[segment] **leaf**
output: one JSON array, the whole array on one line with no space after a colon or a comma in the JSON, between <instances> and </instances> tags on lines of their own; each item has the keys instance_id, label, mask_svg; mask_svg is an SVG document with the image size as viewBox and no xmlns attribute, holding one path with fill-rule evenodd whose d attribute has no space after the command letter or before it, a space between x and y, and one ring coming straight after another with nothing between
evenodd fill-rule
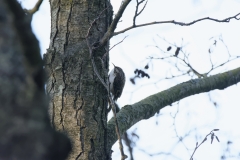
<instances>
[{"instance_id":1,"label":"leaf","mask_svg":"<svg viewBox=\"0 0 240 160\"><path fill-rule=\"evenodd\" d=\"M215 129L212 131L219 131L219 129Z\"/></svg>"},{"instance_id":2,"label":"leaf","mask_svg":"<svg viewBox=\"0 0 240 160\"><path fill-rule=\"evenodd\" d=\"M211 145L214 139L214 133L212 133L211 136Z\"/></svg>"},{"instance_id":3,"label":"leaf","mask_svg":"<svg viewBox=\"0 0 240 160\"><path fill-rule=\"evenodd\" d=\"M134 85L135 85L135 81L134 78L130 78L131 83Z\"/></svg>"},{"instance_id":4,"label":"leaf","mask_svg":"<svg viewBox=\"0 0 240 160\"><path fill-rule=\"evenodd\" d=\"M138 69L135 69L134 72L135 75L138 71Z\"/></svg>"},{"instance_id":5,"label":"leaf","mask_svg":"<svg viewBox=\"0 0 240 160\"><path fill-rule=\"evenodd\" d=\"M177 47L176 51L175 52L175 56L177 57L179 53L180 49L180 47Z\"/></svg>"},{"instance_id":6,"label":"leaf","mask_svg":"<svg viewBox=\"0 0 240 160\"><path fill-rule=\"evenodd\" d=\"M170 45L167 49L167 51L170 51L172 47Z\"/></svg>"},{"instance_id":7,"label":"leaf","mask_svg":"<svg viewBox=\"0 0 240 160\"><path fill-rule=\"evenodd\" d=\"M149 68L148 64L143 68L148 69Z\"/></svg>"}]
</instances>

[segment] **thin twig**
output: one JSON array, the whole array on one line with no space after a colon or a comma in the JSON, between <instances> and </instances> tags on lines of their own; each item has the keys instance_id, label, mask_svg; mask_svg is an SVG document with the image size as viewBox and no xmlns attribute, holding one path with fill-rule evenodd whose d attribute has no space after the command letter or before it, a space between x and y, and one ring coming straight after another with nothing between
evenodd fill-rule
<instances>
[{"instance_id":1,"label":"thin twig","mask_svg":"<svg viewBox=\"0 0 240 160\"><path fill-rule=\"evenodd\" d=\"M139 5L145 1L145 0L140 1L140 2L137 0L136 0L137 2L135 13L134 17L133 18L133 26L137 25L136 24L136 20L137 16L139 16L145 8L147 4L148 1L147 0L143 7L140 11L141 12L138 12L139 6Z\"/></svg>"},{"instance_id":2,"label":"thin twig","mask_svg":"<svg viewBox=\"0 0 240 160\"><path fill-rule=\"evenodd\" d=\"M130 145L133 143L131 139L128 137L128 133L126 132L124 132L123 136L123 140L124 140L126 145L128 148L129 153L130 155L129 159L132 160L134 160L133 155L133 147Z\"/></svg>"},{"instance_id":3,"label":"thin twig","mask_svg":"<svg viewBox=\"0 0 240 160\"><path fill-rule=\"evenodd\" d=\"M190 65L188 57L190 56L188 55L187 55L182 51L183 46L179 47L176 45L172 43L171 43L164 38L160 37L162 36L157 35L159 38L163 40L171 46L173 46L180 49L178 50L181 51L183 53L184 57L185 58L180 58L179 56L173 55L172 55L168 57L159 57L161 58L148 57L151 59L163 59L170 58L174 57L179 59L187 65L195 75L199 78L203 78L207 77L210 73L211 72L217 68L218 68L227 64L232 61L237 59L240 58L240 56L231 56L231 55L226 44L224 42L220 34L219 39L223 44L227 51L228 57L228 59L224 62L218 65L213 64L212 58L211 56L212 52L209 51L209 58L211 66L211 68L205 73L200 74L199 72L198 72ZM155 47L161 51L161 52L166 53L166 52L156 45ZM216 39L213 45L216 45L217 42ZM181 70L180 71L176 65L176 67L180 72ZM213 39L213 37L209 38L212 39Z\"/></svg>"},{"instance_id":4,"label":"thin twig","mask_svg":"<svg viewBox=\"0 0 240 160\"><path fill-rule=\"evenodd\" d=\"M174 56L184 62L192 71L198 78L205 78L206 76L206 74L201 74L194 69L190 64L189 62L186 62L186 60L176 56ZM188 56L186 56L186 57L188 61Z\"/></svg>"},{"instance_id":5,"label":"thin twig","mask_svg":"<svg viewBox=\"0 0 240 160\"><path fill-rule=\"evenodd\" d=\"M214 19L216 18L207 17L195 20L189 23L178 22L174 20L166 21L158 21L146 23L137 25L133 25L120 31L116 32L113 33L112 36L116 36L117 35L125 32L134 28L136 28L146 26L158 24L166 24L170 23L182 26L189 26L194 24L200 21L207 20L209 20L217 22L226 22L226 23L230 22L231 19L234 19L239 20L240 18L236 18L240 15L240 13L239 13L234 16L226 18L222 20ZM110 36L109 38L111 38Z\"/></svg>"},{"instance_id":6,"label":"thin twig","mask_svg":"<svg viewBox=\"0 0 240 160\"><path fill-rule=\"evenodd\" d=\"M219 129L213 129L210 133L206 135L202 142L201 142L199 145L197 141L196 146L190 158L190 160L193 160L193 157L197 149L206 141L208 136L211 135L211 145L215 136L215 138L216 138L218 142L219 142L219 141L218 137L214 134L214 131L219 131Z\"/></svg>"},{"instance_id":7,"label":"thin twig","mask_svg":"<svg viewBox=\"0 0 240 160\"><path fill-rule=\"evenodd\" d=\"M112 46L109 50L109 51L119 44L123 42L125 39L126 38L129 36L125 36L121 41Z\"/></svg>"},{"instance_id":8,"label":"thin twig","mask_svg":"<svg viewBox=\"0 0 240 160\"><path fill-rule=\"evenodd\" d=\"M125 160L127 157L124 153L123 147L121 139L121 136L118 124L118 121L116 117L116 107L114 103L112 97L111 99L110 92L108 95L110 103L114 116L115 124L116 124L115 127L116 132L119 142L119 147L121 155L121 160Z\"/></svg>"},{"instance_id":9,"label":"thin twig","mask_svg":"<svg viewBox=\"0 0 240 160\"><path fill-rule=\"evenodd\" d=\"M94 61L94 58L91 58L91 60L94 71L98 78L101 82L103 85L107 90L109 93L109 89L107 85L101 77L98 72Z\"/></svg>"},{"instance_id":10,"label":"thin twig","mask_svg":"<svg viewBox=\"0 0 240 160\"><path fill-rule=\"evenodd\" d=\"M137 16L139 16L145 8L147 4L148 1L147 0L143 7L140 11L141 12L138 12Z\"/></svg>"}]
</instances>

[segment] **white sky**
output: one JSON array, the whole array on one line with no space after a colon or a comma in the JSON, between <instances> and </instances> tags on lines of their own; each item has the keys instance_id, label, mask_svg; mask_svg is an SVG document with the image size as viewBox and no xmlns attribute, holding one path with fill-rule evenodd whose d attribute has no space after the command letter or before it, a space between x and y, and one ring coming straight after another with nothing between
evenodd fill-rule
<instances>
[{"instance_id":1,"label":"white sky","mask_svg":"<svg viewBox=\"0 0 240 160\"><path fill-rule=\"evenodd\" d=\"M239 146L240 138L240 130L239 126L240 118L239 114L240 100L239 98L240 92L239 84L228 88L223 91L216 90L209 93L195 95L184 99L179 102L179 106L166 107L160 111L161 116L151 118L140 122L129 130L130 133L137 128L136 133L141 137L136 143L137 147L134 150L134 156L135 160L157 160L162 159L166 160L183 159L189 159L192 152L195 146L197 137L199 143L212 129L217 128L221 130L215 133L220 138L220 143L214 142L210 146L210 137L195 153L194 160L198 160L207 159L216 160L220 159L226 147L227 141L232 141L229 154L234 157L226 159L237 160L240 152ZM129 36L122 43L111 50L110 57L110 61L116 65L122 67L126 74L127 82L122 96L118 101L121 106L134 103L148 96L190 79L190 77L184 77L171 80L166 80L158 81L166 76L170 76L169 68L172 66L161 60L155 60L151 62L147 71L151 75L150 79L145 78L137 81L137 85L133 85L128 81L133 76L133 72L136 68L141 69L150 61L146 59L149 56L162 57L164 54L152 46L157 44L160 49L165 50L169 45L158 37L163 37L169 42L178 46L182 44L186 45L183 50L191 54L189 58L192 66L201 73L207 72L210 68L208 49L214 41L209 38L214 37L218 40L220 35L224 42L227 46L230 54L240 56L240 49L239 45L240 39L240 21L233 20L229 23L218 23L210 21L203 21L188 27L184 27L172 24L163 24L139 28L126 32L115 37L111 41L111 46L122 40L125 36ZM239 13L240 0L174 0L149 0L145 11L141 14L137 20L137 24L155 21L174 20L182 22L190 22L199 18L208 17L222 19ZM34 31L40 42L41 52L45 53L49 45L50 29L50 15L49 2L45 0L42 5L39 12L34 15L32 25ZM135 11L136 1L131 1L118 26L118 31L132 25L132 17ZM214 64L220 64L229 56L225 45L219 41L216 48L210 48L214 51L212 56ZM236 60L218 69L211 74L221 73L227 70L239 67L240 60ZM150 156L142 151L143 149L148 153L155 154L163 152L170 152L177 157L161 155ZM36 0L23 0L22 3L26 8L30 8L35 4ZM118 150L118 144L116 143L113 148L114 152L113 157L114 160L120 159L120 154ZM181 143L176 143L178 140L175 130L180 137L191 131L190 135ZM115 13L121 4L121 0L112 0ZM213 101L218 103L217 109L209 100L209 95ZM177 74L177 70L171 67L171 74ZM175 123L172 116L176 114ZM175 49L169 52L174 53Z\"/></svg>"}]
</instances>

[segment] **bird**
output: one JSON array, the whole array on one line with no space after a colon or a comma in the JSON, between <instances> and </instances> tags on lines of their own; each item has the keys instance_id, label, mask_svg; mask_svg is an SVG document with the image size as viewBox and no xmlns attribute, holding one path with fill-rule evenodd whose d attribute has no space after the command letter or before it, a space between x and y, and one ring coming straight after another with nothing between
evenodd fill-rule
<instances>
[{"instance_id":1,"label":"bird","mask_svg":"<svg viewBox=\"0 0 240 160\"><path fill-rule=\"evenodd\" d=\"M112 92L113 99L114 101L118 101L116 100L121 96L125 83L125 75L123 71L120 67L116 66L113 64L114 65L114 69L112 69L108 77L109 81L110 89L111 94Z\"/></svg>"}]
</instances>

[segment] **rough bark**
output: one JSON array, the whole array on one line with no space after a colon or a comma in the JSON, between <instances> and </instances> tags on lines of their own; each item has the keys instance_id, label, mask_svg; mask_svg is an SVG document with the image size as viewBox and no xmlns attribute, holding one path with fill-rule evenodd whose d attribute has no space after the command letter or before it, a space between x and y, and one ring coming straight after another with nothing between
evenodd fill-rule
<instances>
[{"instance_id":1,"label":"rough bark","mask_svg":"<svg viewBox=\"0 0 240 160\"><path fill-rule=\"evenodd\" d=\"M38 42L32 32L29 19L25 14L16 0L2 0L0 3L0 103L0 159L23 159L27 160L60 159L65 159L71 148L70 142L63 134L55 132L52 128L48 117L47 106L47 98L44 92L43 63L40 54Z\"/></svg>"},{"instance_id":2,"label":"rough bark","mask_svg":"<svg viewBox=\"0 0 240 160\"><path fill-rule=\"evenodd\" d=\"M107 29L108 24L107 5L108 1L104 0L94 1L96 0L78 0L80 1L72 0L50 0L51 12L51 40L49 48L45 56L45 67L48 74L47 87L47 93L50 95L51 99L49 111L53 127L57 130L66 133L70 138L73 145L73 150L68 159L105 159L103 160L109 159L110 153L107 153L106 145L107 143L107 115L106 111L107 107L107 95L106 90L95 75L91 64L91 60L88 47L85 38L91 25L95 18L97 18L102 11L104 11L98 20L92 26L89 36L89 41L91 45L98 41L103 36ZM103 72L101 64L97 57L102 57L106 51L103 46L97 49L94 54L96 65L101 76L103 77ZM108 70L108 65L104 67Z\"/></svg>"}]
</instances>

